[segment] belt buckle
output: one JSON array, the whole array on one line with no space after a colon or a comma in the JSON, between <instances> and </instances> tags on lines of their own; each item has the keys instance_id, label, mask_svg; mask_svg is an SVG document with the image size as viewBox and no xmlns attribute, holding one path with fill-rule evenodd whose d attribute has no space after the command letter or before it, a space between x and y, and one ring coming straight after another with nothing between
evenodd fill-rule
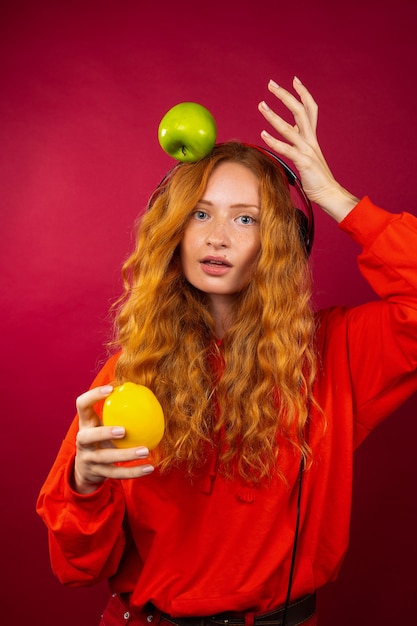
<instances>
[{"instance_id":1,"label":"belt buckle","mask_svg":"<svg viewBox=\"0 0 417 626\"><path fill-rule=\"evenodd\" d=\"M207 618L205 624L203 620L202 621L201 626L206 626L215 624L216 626L218 625L229 626L230 622L229 618L222 618L219 616L215 615L208 618Z\"/></svg>"}]
</instances>

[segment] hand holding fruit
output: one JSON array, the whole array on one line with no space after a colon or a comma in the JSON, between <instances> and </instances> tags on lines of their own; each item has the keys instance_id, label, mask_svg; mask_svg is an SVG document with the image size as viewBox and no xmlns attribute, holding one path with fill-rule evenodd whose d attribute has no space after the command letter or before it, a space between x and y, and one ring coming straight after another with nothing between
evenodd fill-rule
<instances>
[{"instance_id":1,"label":"hand holding fruit","mask_svg":"<svg viewBox=\"0 0 417 626\"><path fill-rule=\"evenodd\" d=\"M115 465L124 462L148 458L149 450L145 442L137 443L136 447L120 448L114 447L114 442L123 440L126 434L126 430L120 422L115 426L108 425L102 426L99 418L94 409L95 404L108 398L113 391L111 385L92 389L81 395L77 400L77 407L79 418L79 430L76 441L76 453L74 469L74 489L80 493L87 494L96 490L98 486L108 478L124 479L141 477L152 472L154 468L151 464L137 465Z\"/></svg>"}]
</instances>

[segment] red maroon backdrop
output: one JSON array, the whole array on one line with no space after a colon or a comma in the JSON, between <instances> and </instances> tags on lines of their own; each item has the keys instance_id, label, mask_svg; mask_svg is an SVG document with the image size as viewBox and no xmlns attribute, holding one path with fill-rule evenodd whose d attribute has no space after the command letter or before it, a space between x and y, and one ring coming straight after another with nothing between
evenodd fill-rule
<instances>
[{"instance_id":1,"label":"red maroon backdrop","mask_svg":"<svg viewBox=\"0 0 417 626\"><path fill-rule=\"evenodd\" d=\"M108 307L120 291L119 269L132 244L132 225L153 189L172 162L157 145L156 130L161 117L175 103L192 99L208 107L217 119L219 141L235 138L257 143L264 124L256 105L262 98L272 102L266 88L269 77L288 87L295 73L309 86L321 106L319 129L322 146L337 177L357 195L368 194L376 202L395 212L404 209L416 213L415 177L417 140L415 94L417 51L415 0L353 0L343 5L332 0L196 2L68 1L51 2L3 0L0 11L1 236L2 370L2 501L2 613L8 623L47 626L96 626L108 591L105 585L89 589L64 589L50 571L45 527L35 513L35 500L74 413L74 398L88 387L105 353L104 344L110 333ZM414 443L417 433L415 396L378 428L357 452L350 551L338 579L319 594L321 626L411 624L415 594L416 528ZM319 214L313 259L317 305L358 303L373 296L356 271L356 248L327 217Z\"/></svg>"}]
</instances>

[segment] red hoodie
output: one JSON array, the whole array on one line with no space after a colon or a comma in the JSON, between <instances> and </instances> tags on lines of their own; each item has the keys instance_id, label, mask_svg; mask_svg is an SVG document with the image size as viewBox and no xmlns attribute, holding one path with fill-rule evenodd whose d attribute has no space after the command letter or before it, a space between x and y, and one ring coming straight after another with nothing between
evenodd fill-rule
<instances>
[{"instance_id":1,"label":"red hoodie","mask_svg":"<svg viewBox=\"0 0 417 626\"><path fill-rule=\"evenodd\" d=\"M70 489L78 422L75 418L40 494L36 508L48 527L53 571L64 584L87 585L108 578L113 592L132 592L131 605L141 608L149 601L173 616L196 616L228 611L267 611L285 603L296 517L298 458L288 446L281 457L288 486L276 477L266 486L248 489L240 482L228 480L216 471L216 458L209 459L201 478L192 482L180 468L161 474L156 470L146 477L122 481L108 479L93 494L81 495ZM348 545L351 502L353 451L366 435L417 389L417 219L408 213L396 215L385 212L365 197L339 225L363 247L358 261L362 273L381 299L355 308L330 308L318 313L319 372L315 386L315 397L327 416L328 426L323 437L318 416L312 413L309 442L313 451L313 466L304 472L299 541L292 591L292 599L311 592L336 577ZM116 355L103 368L91 386L112 382Z\"/></svg>"}]
</instances>

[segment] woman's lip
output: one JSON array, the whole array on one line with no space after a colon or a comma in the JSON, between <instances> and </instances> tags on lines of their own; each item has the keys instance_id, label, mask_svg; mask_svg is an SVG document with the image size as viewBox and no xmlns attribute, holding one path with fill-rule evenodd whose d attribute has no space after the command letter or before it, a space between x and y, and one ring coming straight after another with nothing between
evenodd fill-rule
<instances>
[{"instance_id":1,"label":"woman's lip","mask_svg":"<svg viewBox=\"0 0 417 626\"><path fill-rule=\"evenodd\" d=\"M223 265L230 267L233 265L223 257L213 256L207 256L202 259L201 259L200 263L208 264Z\"/></svg>"},{"instance_id":2,"label":"woman's lip","mask_svg":"<svg viewBox=\"0 0 417 626\"><path fill-rule=\"evenodd\" d=\"M205 273L212 276L220 276L226 274L231 269L232 265L223 259L212 257L206 257L200 261L200 265Z\"/></svg>"}]
</instances>

